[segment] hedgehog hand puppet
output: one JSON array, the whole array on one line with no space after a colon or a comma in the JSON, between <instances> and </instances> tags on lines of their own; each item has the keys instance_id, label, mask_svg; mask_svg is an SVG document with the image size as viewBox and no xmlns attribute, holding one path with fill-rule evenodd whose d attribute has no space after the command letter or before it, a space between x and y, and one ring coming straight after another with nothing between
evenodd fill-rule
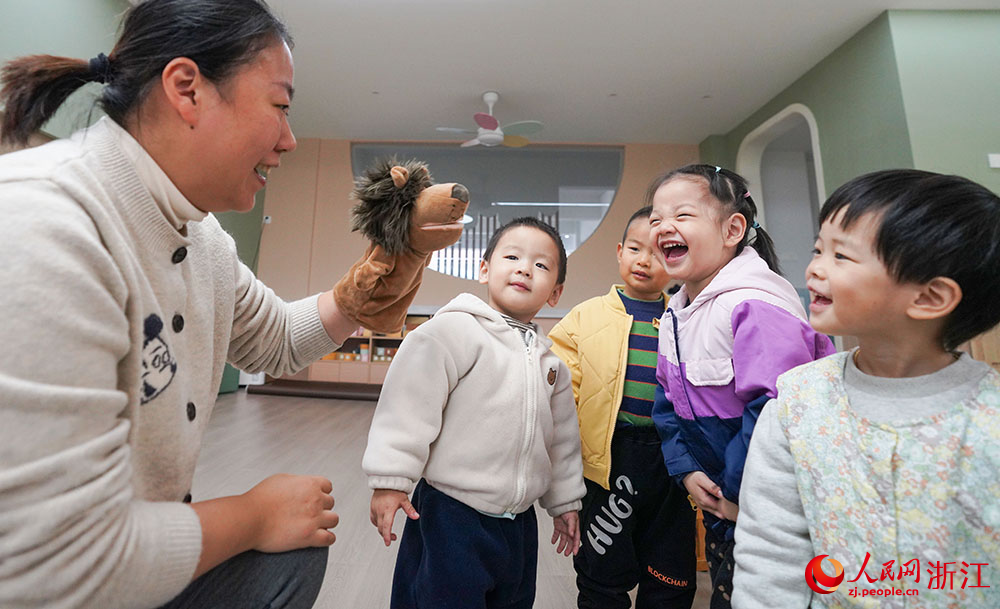
<instances>
[{"instance_id":1,"label":"hedgehog hand puppet","mask_svg":"<svg viewBox=\"0 0 1000 609\"><path fill-rule=\"evenodd\" d=\"M366 252L334 286L333 293L339 310L362 326L377 332L393 333L401 330L409 307L421 283L423 270L427 265L433 252L457 242L463 229L462 219L469 202L469 193L463 185L454 183L433 184L426 164L415 160L397 164L394 158L378 162L356 181L352 197L359 202L352 210L352 230L361 232L371 242Z\"/></svg>"}]
</instances>

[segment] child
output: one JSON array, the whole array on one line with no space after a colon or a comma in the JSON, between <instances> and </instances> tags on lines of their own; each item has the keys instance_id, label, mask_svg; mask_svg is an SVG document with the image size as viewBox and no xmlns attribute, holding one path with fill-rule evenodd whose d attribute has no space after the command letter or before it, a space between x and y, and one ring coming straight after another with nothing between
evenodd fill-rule
<instances>
[{"instance_id":1,"label":"child","mask_svg":"<svg viewBox=\"0 0 1000 609\"><path fill-rule=\"evenodd\" d=\"M371 518L387 546L397 537L390 531L396 511L402 507L407 517L393 579L391 607L476 608L530 608L534 601L537 555L537 525L532 505L536 498L554 519L553 544L566 555L577 552L580 537L577 512L585 492L570 374L531 321L546 302L553 307L561 296L566 270L566 254L557 231L534 218L518 218L498 229L488 242L478 280L488 286L488 304L469 294L459 295L404 340L388 372L375 413L362 465L372 489ZM406 497L413 490L412 504Z\"/></svg>"},{"instance_id":2,"label":"child","mask_svg":"<svg viewBox=\"0 0 1000 609\"><path fill-rule=\"evenodd\" d=\"M795 369L779 378L779 398L764 409L747 460L737 537L736 607L872 607L918 603L920 607L998 607L996 566L1000 559L1000 485L995 474L1000 468L1000 374L954 349L1000 322L1000 197L963 178L912 170L890 170L864 175L840 187L821 208L820 231L806 276L811 296L811 324L820 332L857 337L859 348ZM842 578L814 589L835 591L812 595L802 569L818 555L827 555L842 564Z\"/></svg>"},{"instance_id":3,"label":"child","mask_svg":"<svg viewBox=\"0 0 1000 609\"><path fill-rule=\"evenodd\" d=\"M623 285L616 285L604 296L592 298L573 308L551 331L552 350L566 362L571 371L582 440L583 468L587 489L581 513L581 528L586 537L575 559L579 608L630 608L628 592L638 584L637 607L690 608L695 594L695 515L684 493L667 475L651 413L655 388L657 333L654 323L663 313L666 300L663 290L671 279L662 265L656 260L648 223L651 207L645 206L630 217L616 252Z\"/></svg>"},{"instance_id":4,"label":"child","mask_svg":"<svg viewBox=\"0 0 1000 609\"><path fill-rule=\"evenodd\" d=\"M663 453L669 473L684 486L704 513L706 554L712 581L712 608L728 607L732 589L733 533L746 450L760 409L767 400L774 397L776 377L788 369L834 352L830 339L815 332L805 320L805 313L793 287L779 275L772 241L755 220L756 208L743 178L733 172L709 165L689 165L665 174L653 182L647 194L653 205L650 221L657 254L671 276L684 282L681 289L671 300L660 322L657 378L664 390L654 404L653 419L663 439Z\"/></svg>"}]
</instances>

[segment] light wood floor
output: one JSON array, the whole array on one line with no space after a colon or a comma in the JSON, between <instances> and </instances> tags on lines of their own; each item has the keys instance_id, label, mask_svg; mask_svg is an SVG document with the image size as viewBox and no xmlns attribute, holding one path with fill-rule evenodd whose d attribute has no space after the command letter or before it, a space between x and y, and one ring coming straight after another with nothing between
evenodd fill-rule
<instances>
[{"instance_id":1,"label":"light wood floor","mask_svg":"<svg viewBox=\"0 0 1000 609\"><path fill-rule=\"evenodd\" d=\"M331 550L325 581L316 605L317 609L370 609L387 607L397 543L386 549L368 519L370 494L361 469L361 461L374 408L374 402L328 399L251 395L242 390L236 393L220 396L206 433L195 476L192 493L197 501L244 492L268 475L281 472L322 475L331 480L340 524L335 530L338 539ZM539 556L537 594L534 606L538 609L567 609L575 607L576 589L571 559L556 554L550 543L552 520L539 509ZM704 574L699 572L699 594L693 609L707 609L708 581ZM394 531L401 533L402 523L398 516Z\"/></svg>"}]
</instances>

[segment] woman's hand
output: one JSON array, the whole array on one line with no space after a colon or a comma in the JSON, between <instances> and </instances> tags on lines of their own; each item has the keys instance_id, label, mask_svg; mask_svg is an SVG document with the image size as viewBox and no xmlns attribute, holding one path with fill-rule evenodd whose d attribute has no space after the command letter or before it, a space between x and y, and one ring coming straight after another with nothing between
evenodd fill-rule
<instances>
[{"instance_id":1,"label":"woman's hand","mask_svg":"<svg viewBox=\"0 0 1000 609\"><path fill-rule=\"evenodd\" d=\"M556 548L556 553L561 553L568 557L571 553L577 555L580 545L579 515L577 511L573 510L564 513L553 518L554 529L551 541L552 545L558 544Z\"/></svg>"},{"instance_id":2,"label":"woman's hand","mask_svg":"<svg viewBox=\"0 0 1000 609\"><path fill-rule=\"evenodd\" d=\"M220 563L238 554L252 549L264 552L281 552L307 547L332 545L337 537L327 529L337 527L339 516L333 510L332 483L324 477L277 474L266 479L242 495L225 497L194 503L190 506L199 517L202 531L202 551L194 576L198 577Z\"/></svg>"},{"instance_id":3,"label":"woman's hand","mask_svg":"<svg viewBox=\"0 0 1000 609\"><path fill-rule=\"evenodd\" d=\"M727 518L720 509L719 502L724 500L721 489L702 471L696 471L687 475L683 480L683 484L690 494L692 499L703 512L709 513L721 519Z\"/></svg>"},{"instance_id":4,"label":"woman's hand","mask_svg":"<svg viewBox=\"0 0 1000 609\"><path fill-rule=\"evenodd\" d=\"M286 474L278 474L267 478L243 495L257 509L260 525L253 549L263 552L280 552L307 547L332 545L337 537L327 529L336 527L340 518L333 510L332 484L328 479L317 476L302 476Z\"/></svg>"},{"instance_id":5,"label":"woman's hand","mask_svg":"<svg viewBox=\"0 0 1000 609\"><path fill-rule=\"evenodd\" d=\"M379 533L382 537L386 546L397 539L397 535L391 531L396 511L402 509L409 519L418 519L419 515L409 500L408 495L401 491L386 489L377 489L373 493L370 510L370 519L373 525L377 527Z\"/></svg>"}]
</instances>

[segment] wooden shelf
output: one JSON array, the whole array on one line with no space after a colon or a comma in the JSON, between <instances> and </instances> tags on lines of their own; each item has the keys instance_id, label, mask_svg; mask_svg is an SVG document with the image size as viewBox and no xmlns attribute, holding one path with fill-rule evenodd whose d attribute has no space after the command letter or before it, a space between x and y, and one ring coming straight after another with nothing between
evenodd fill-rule
<instances>
[{"instance_id":1,"label":"wooden shelf","mask_svg":"<svg viewBox=\"0 0 1000 609\"><path fill-rule=\"evenodd\" d=\"M428 319L429 315L413 315L407 317L404 330L399 333L386 335L373 333L365 328L360 333L347 338L341 348L309 366L304 372L297 375L294 380L370 384L381 385L385 378L391 361L391 355L378 352L398 349L406 333Z\"/></svg>"}]
</instances>

